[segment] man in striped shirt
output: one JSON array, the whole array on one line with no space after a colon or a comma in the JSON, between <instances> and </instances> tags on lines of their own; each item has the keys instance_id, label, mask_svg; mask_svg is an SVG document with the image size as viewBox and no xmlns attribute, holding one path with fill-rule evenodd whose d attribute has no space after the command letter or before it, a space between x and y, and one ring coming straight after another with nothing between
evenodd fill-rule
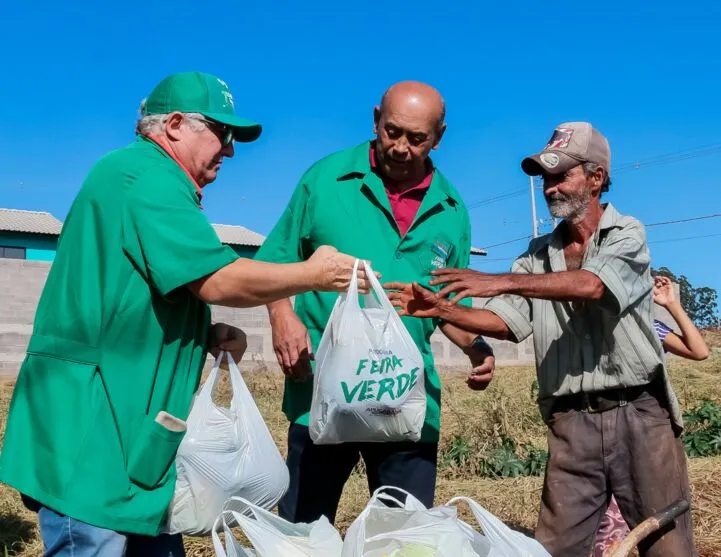
<instances>
[{"instance_id":1,"label":"man in striped shirt","mask_svg":"<svg viewBox=\"0 0 721 557\"><path fill-rule=\"evenodd\" d=\"M391 299L404 315L438 318L476 333L519 342L533 334L537 365L540 411L548 426L549 456L536 537L554 557L589 555L599 525L612 494L631 528L680 498L689 499L688 478L680 433L683 426L679 405L668 379L661 343L653 326L650 258L643 225L634 218L620 214L610 203L601 204L601 195L610 187L610 150L607 140L587 122L572 122L559 125L543 151L522 161L524 173L543 176L545 197L552 215L563 220L553 232L531 241L526 252L515 261L510 274L487 274L465 269L438 269L431 284L446 285L436 294L415 284L388 283ZM640 547L642 556L695 556L690 512L686 513L670 526L648 537ZM457 305L458 300L469 296L489 299L482 310Z\"/></svg>"}]
</instances>

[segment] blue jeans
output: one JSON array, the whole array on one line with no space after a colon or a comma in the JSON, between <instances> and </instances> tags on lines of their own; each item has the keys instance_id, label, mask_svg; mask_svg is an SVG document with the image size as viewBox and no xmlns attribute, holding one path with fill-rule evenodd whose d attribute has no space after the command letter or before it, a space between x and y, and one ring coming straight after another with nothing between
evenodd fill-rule
<instances>
[{"instance_id":1,"label":"blue jeans","mask_svg":"<svg viewBox=\"0 0 721 557\"><path fill-rule=\"evenodd\" d=\"M38 511L40 531L44 546L43 557L185 557L185 552L181 535L162 535L154 537L122 533L90 525L57 513L41 505Z\"/></svg>"}]
</instances>

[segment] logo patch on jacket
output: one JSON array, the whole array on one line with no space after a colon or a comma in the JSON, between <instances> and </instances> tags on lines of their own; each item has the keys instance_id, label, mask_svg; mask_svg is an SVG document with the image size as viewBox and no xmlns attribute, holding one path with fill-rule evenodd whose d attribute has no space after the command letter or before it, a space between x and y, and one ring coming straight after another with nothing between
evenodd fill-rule
<instances>
[{"instance_id":1,"label":"logo patch on jacket","mask_svg":"<svg viewBox=\"0 0 721 557\"><path fill-rule=\"evenodd\" d=\"M449 245L443 242L439 241L435 241L431 247L431 251L434 256L431 262L431 265L436 268L440 268L445 267L449 257L451 249Z\"/></svg>"}]
</instances>

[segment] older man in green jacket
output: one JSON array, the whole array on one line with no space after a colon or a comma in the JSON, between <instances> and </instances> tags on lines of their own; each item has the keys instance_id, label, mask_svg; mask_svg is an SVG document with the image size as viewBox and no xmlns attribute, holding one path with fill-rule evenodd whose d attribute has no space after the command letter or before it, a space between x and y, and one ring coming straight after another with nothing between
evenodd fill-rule
<instances>
[{"instance_id":1,"label":"older man in green jacket","mask_svg":"<svg viewBox=\"0 0 721 557\"><path fill-rule=\"evenodd\" d=\"M211 327L209 303L240 307L259 305L309 290L340 291L348 287L355 259L326 246L315 251L307 262L277 265L239 258L232 249L222 244L200 207L203 191L216 177L222 163L234 154L234 141L254 141L261 133L260 125L235 115L232 95L226 83L209 74L192 72L170 75L155 88L145 103L135 143L104 156L90 171L65 221L55 260L38 305L34 329L14 391L0 463L0 479L22 492L29 507L37 510L46 556L183 556L181 537L159 536L175 486L174 459L208 350L243 351L245 339L239 330L219 323Z\"/></svg>"}]
</instances>

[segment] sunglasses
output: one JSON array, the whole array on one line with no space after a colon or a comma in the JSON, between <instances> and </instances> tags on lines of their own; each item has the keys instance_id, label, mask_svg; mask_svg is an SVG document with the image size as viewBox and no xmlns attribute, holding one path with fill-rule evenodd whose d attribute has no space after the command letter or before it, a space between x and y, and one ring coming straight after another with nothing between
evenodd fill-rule
<instances>
[{"instance_id":1,"label":"sunglasses","mask_svg":"<svg viewBox=\"0 0 721 557\"><path fill-rule=\"evenodd\" d=\"M234 130L231 126L215 121L200 117L191 117L205 124L220 140L223 147L230 145L234 139Z\"/></svg>"}]
</instances>

